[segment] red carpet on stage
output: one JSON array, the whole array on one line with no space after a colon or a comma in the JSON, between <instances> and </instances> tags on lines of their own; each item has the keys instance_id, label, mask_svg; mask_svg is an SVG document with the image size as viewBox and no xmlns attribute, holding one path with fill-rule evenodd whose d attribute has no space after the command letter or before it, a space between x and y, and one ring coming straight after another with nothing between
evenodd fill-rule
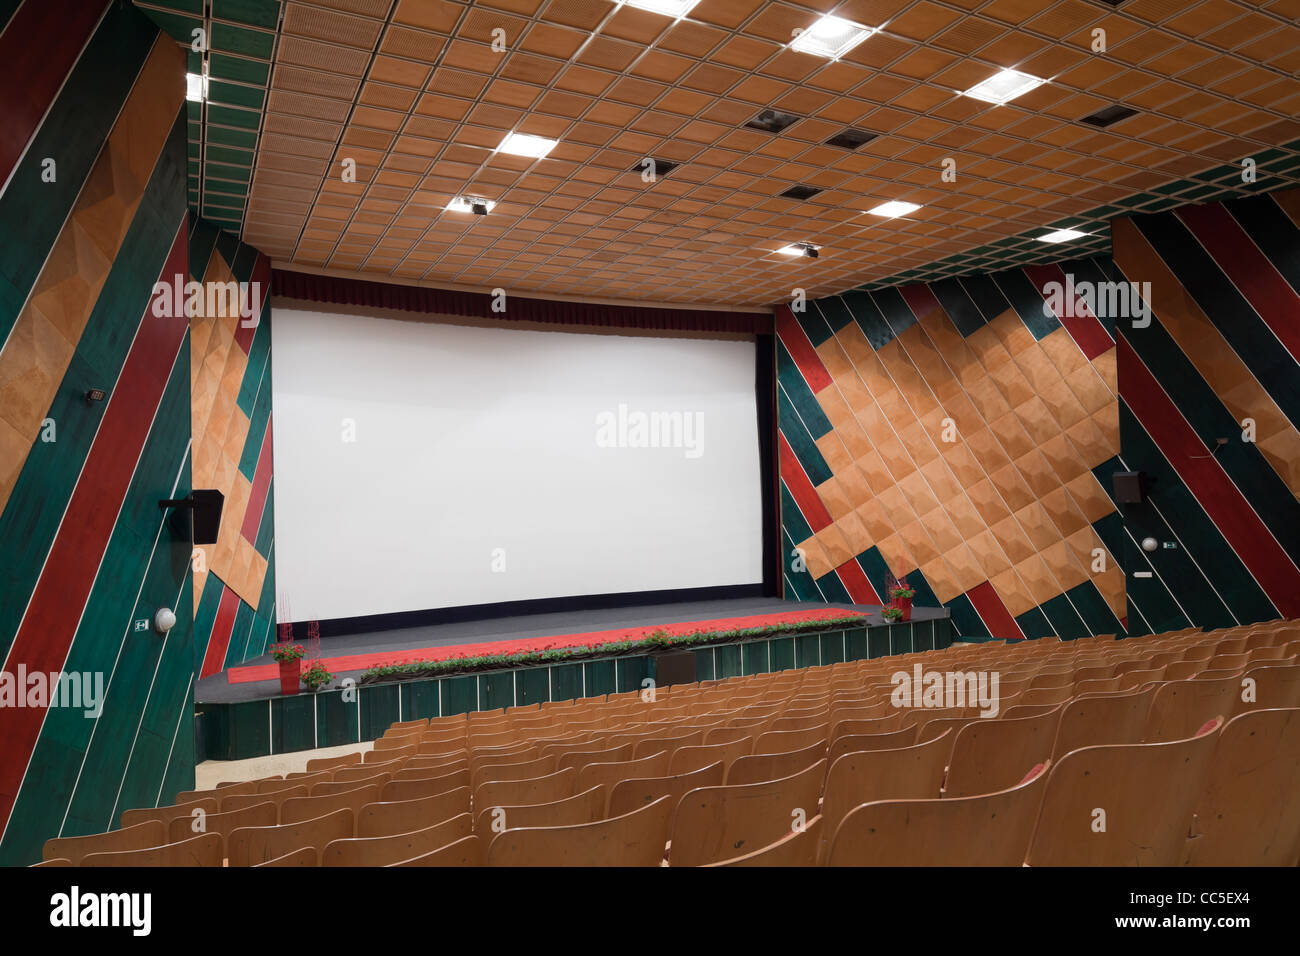
<instances>
[{"instance_id":1,"label":"red carpet on stage","mask_svg":"<svg viewBox=\"0 0 1300 956\"><path fill-rule=\"evenodd\" d=\"M322 659L323 665L334 674L365 670L376 666L425 661L438 661L460 658L574 647L598 648L606 644L648 637L658 631L673 635L685 635L701 631L723 631L800 622L855 617L859 612L820 608L807 611L705 620L615 630L557 635L528 639L422 648L400 651L383 651ZM276 680L279 676L279 664L271 664L231 668L227 673L230 684Z\"/></svg>"}]
</instances>

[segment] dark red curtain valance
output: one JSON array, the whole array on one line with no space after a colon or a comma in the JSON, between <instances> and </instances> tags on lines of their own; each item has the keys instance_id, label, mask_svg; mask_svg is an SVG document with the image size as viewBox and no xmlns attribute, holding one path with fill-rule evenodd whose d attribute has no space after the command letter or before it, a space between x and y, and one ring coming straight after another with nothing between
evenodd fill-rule
<instances>
[{"instance_id":1,"label":"dark red curtain valance","mask_svg":"<svg viewBox=\"0 0 1300 956\"><path fill-rule=\"evenodd\" d=\"M613 327L649 330L721 332L757 334L772 333L774 324L773 315L764 313L622 306L549 300L509 294L505 314L491 311L492 296L487 293L461 292L275 269L272 275L273 294L306 301L490 319L503 319L543 323Z\"/></svg>"}]
</instances>

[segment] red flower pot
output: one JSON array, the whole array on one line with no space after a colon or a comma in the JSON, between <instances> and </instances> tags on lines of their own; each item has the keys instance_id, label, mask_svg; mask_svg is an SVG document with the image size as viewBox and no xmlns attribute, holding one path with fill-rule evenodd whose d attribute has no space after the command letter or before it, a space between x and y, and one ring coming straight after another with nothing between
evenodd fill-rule
<instances>
[{"instance_id":1,"label":"red flower pot","mask_svg":"<svg viewBox=\"0 0 1300 956\"><path fill-rule=\"evenodd\" d=\"M300 688L301 659L279 661L281 691L283 695L299 694Z\"/></svg>"},{"instance_id":2,"label":"red flower pot","mask_svg":"<svg viewBox=\"0 0 1300 956\"><path fill-rule=\"evenodd\" d=\"M891 602L891 606L895 607L904 612L899 620L905 622L911 620L912 610L912 598L896 598Z\"/></svg>"}]
</instances>

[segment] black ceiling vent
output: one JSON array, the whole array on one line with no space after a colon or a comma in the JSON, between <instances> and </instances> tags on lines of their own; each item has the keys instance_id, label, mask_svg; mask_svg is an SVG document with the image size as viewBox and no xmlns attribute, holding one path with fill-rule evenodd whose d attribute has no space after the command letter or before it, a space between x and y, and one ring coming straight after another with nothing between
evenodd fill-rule
<instances>
[{"instance_id":1,"label":"black ceiling vent","mask_svg":"<svg viewBox=\"0 0 1300 956\"><path fill-rule=\"evenodd\" d=\"M801 117L797 115L783 112L778 110L765 109L754 118L745 124L745 128L753 129L771 133L779 133L798 121Z\"/></svg>"},{"instance_id":2,"label":"black ceiling vent","mask_svg":"<svg viewBox=\"0 0 1300 956\"><path fill-rule=\"evenodd\" d=\"M1138 111L1122 105L1115 104L1096 111L1084 117L1079 121L1100 128L1106 128L1132 116L1137 115Z\"/></svg>"},{"instance_id":3,"label":"black ceiling vent","mask_svg":"<svg viewBox=\"0 0 1300 956\"><path fill-rule=\"evenodd\" d=\"M878 134L858 129L848 128L827 140L825 144L850 150L854 150L875 138Z\"/></svg>"},{"instance_id":4,"label":"black ceiling vent","mask_svg":"<svg viewBox=\"0 0 1300 956\"><path fill-rule=\"evenodd\" d=\"M796 185L779 194L780 197L796 200L806 200L816 195L822 191L820 188L803 185Z\"/></svg>"},{"instance_id":5,"label":"black ceiling vent","mask_svg":"<svg viewBox=\"0 0 1300 956\"><path fill-rule=\"evenodd\" d=\"M648 157L638 161L630 170L639 174L652 173L657 179L666 176L680 165L680 163L653 157Z\"/></svg>"}]
</instances>

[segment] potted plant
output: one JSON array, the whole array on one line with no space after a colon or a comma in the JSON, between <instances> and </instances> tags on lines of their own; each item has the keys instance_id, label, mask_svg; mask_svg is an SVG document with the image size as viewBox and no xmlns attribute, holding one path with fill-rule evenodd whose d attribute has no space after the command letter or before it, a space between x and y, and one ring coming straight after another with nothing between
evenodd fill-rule
<instances>
[{"instance_id":1,"label":"potted plant","mask_svg":"<svg viewBox=\"0 0 1300 956\"><path fill-rule=\"evenodd\" d=\"M912 600L916 591L905 586L899 586L889 589L889 595L892 607L896 608L902 612L901 621L910 621L912 610Z\"/></svg>"},{"instance_id":2,"label":"potted plant","mask_svg":"<svg viewBox=\"0 0 1300 956\"><path fill-rule=\"evenodd\" d=\"M886 622L891 624L899 622L903 617L903 612L900 608L891 606L885 606L881 612L882 616Z\"/></svg>"},{"instance_id":3,"label":"potted plant","mask_svg":"<svg viewBox=\"0 0 1300 956\"><path fill-rule=\"evenodd\" d=\"M301 660L305 654L305 649L302 645L283 642L271 645L271 653L273 657L279 664L280 673L281 693L285 695L297 694L299 690L299 680L301 668Z\"/></svg>"},{"instance_id":4,"label":"potted plant","mask_svg":"<svg viewBox=\"0 0 1300 956\"><path fill-rule=\"evenodd\" d=\"M301 674L301 680L314 694L334 677L325 667L322 660L311 661L309 665Z\"/></svg>"}]
</instances>

